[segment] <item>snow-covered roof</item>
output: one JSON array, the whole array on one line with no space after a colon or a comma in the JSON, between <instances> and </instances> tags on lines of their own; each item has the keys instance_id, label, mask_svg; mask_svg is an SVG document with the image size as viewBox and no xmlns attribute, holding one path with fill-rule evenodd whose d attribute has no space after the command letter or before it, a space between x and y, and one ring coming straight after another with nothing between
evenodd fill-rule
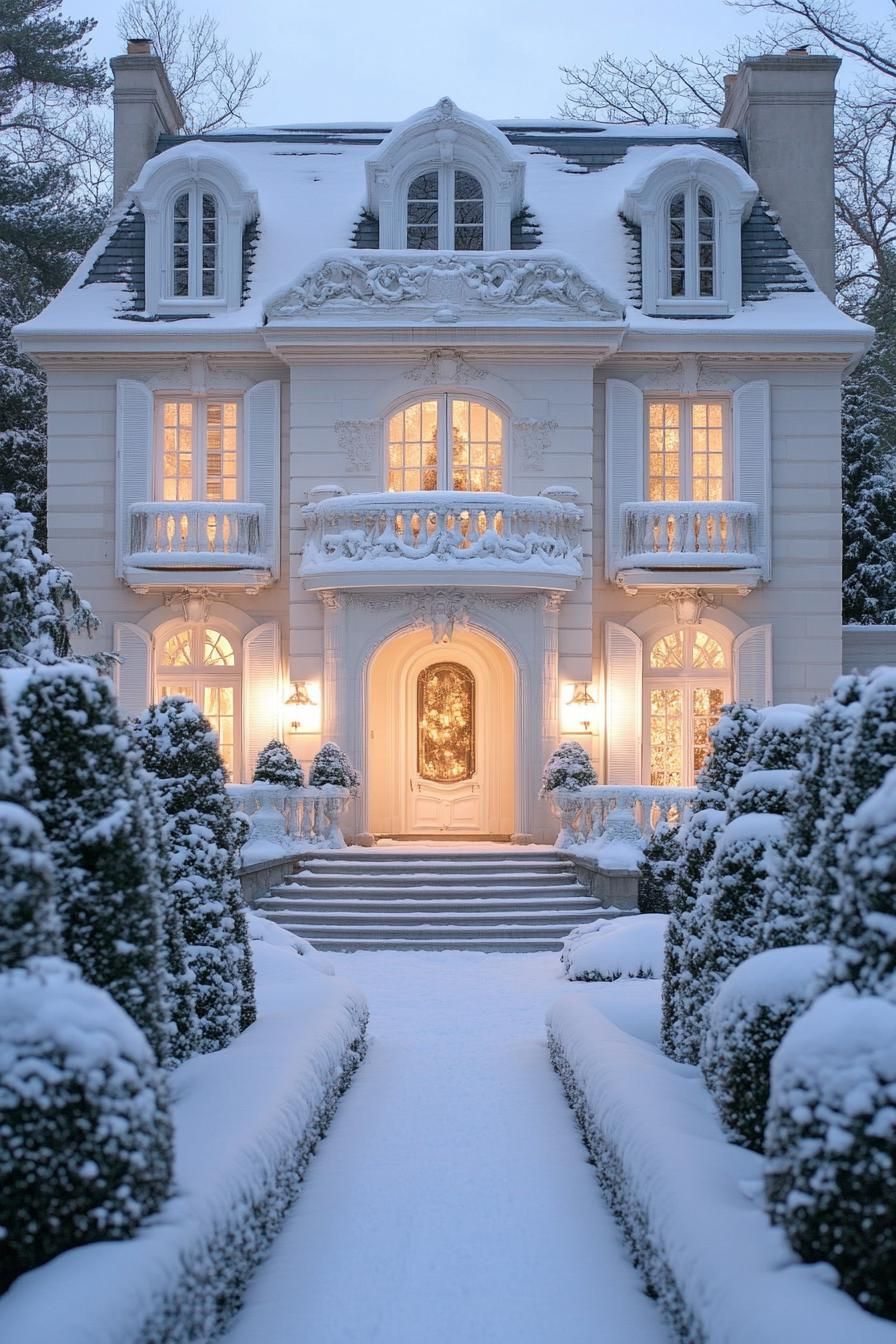
<instances>
[{"instance_id":1,"label":"snow-covered roof","mask_svg":"<svg viewBox=\"0 0 896 1344\"><path fill-rule=\"evenodd\" d=\"M587 327L611 319L647 343L660 332L700 336L702 343L722 333L741 333L746 341L761 333L843 337L847 350L861 342L867 330L840 312L815 286L803 263L792 253L765 204L757 200L743 230L743 308L725 319L647 316L640 308L640 233L621 213L626 195L679 145L683 152L728 158L740 182L750 183L737 135L722 128L616 126L557 120L508 120L490 124L496 138L504 138L524 167L523 207L511 227L511 251L522 260L542 252L564 258L577 282L608 297L606 318L585 312L565 317ZM347 258L378 246L377 223L365 210L369 159L414 119L395 128L383 122L228 129L195 137L162 137L158 155L141 175L160 163L220 155L258 201L258 215L245 232L242 306L209 316L156 316L144 312L143 220L132 193L126 196L68 284L38 317L18 329L28 348L39 349L44 336L116 334L128 338L164 326L179 337L259 333L266 323L272 298L302 281L319 258L343 249ZM532 325L552 325L557 315L530 305L524 317ZM390 308L391 320L401 322L401 304Z\"/></svg>"}]
</instances>

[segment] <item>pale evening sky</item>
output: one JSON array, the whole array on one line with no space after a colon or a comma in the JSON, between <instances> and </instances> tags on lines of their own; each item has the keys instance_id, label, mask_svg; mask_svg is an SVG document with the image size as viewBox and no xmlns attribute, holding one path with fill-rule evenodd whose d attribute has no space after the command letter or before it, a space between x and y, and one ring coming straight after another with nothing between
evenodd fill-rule
<instances>
[{"instance_id":1,"label":"pale evening sky","mask_svg":"<svg viewBox=\"0 0 896 1344\"><path fill-rule=\"evenodd\" d=\"M757 24L720 0L686 0L682 5L663 0L458 0L445 7L408 0L317 0L312 4L282 0L183 0L186 15L211 8L236 51L257 48L270 75L268 85L256 94L245 116L249 124L333 120L399 120L447 93L466 108L488 117L555 116L564 94L558 67L586 63L609 50L626 55L642 55L652 49L669 55L718 49L738 33L749 33ZM115 23L120 0L64 0L63 11L72 18L91 15L99 21L92 40L95 53L107 58L122 50ZM855 8L864 18L884 19L889 8L879 0L857 0Z\"/></svg>"}]
</instances>

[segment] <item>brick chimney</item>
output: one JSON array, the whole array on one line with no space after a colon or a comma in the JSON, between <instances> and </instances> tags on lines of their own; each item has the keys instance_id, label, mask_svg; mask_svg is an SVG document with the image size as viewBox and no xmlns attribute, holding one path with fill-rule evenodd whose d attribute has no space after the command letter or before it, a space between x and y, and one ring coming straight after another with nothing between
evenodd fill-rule
<instances>
[{"instance_id":1,"label":"brick chimney","mask_svg":"<svg viewBox=\"0 0 896 1344\"><path fill-rule=\"evenodd\" d=\"M726 98L720 124L738 131L745 145L749 171L770 207L778 213L784 235L809 268L820 289L830 297L834 297L834 172L833 115L836 75L841 63L838 57L812 55L802 47L783 54L745 59L736 74L725 78Z\"/></svg>"},{"instance_id":2,"label":"brick chimney","mask_svg":"<svg viewBox=\"0 0 896 1344\"><path fill-rule=\"evenodd\" d=\"M110 65L113 73L114 155L113 195L115 204L133 184L145 162L154 154L159 136L164 133L173 134L183 128L183 117L161 60L153 51L150 39L136 37L127 40L127 54L111 58Z\"/></svg>"}]
</instances>

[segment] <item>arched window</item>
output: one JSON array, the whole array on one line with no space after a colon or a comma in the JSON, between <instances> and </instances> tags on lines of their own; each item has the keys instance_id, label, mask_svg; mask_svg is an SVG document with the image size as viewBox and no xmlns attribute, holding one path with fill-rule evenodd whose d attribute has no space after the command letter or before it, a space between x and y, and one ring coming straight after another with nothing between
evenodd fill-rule
<instances>
[{"instance_id":1,"label":"arched window","mask_svg":"<svg viewBox=\"0 0 896 1344\"><path fill-rule=\"evenodd\" d=\"M415 176L408 187L406 213L406 243L407 249L477 251L484 249L485 205L483 186L478 177L468 171L443 165Z\"/></svg>"},{"instance_id":2,"label":"arched window","mask_svg":"<svg viewBox=\"0 0 896 1344\"><path fill-rule=\"evenodd\" d=\"M644 697L646 777L652 786L692 786L711 748L709 732L730 696L730 658L727 643L697 626L684 626L657 637L650 646L644 673Z\"/></svg>"},{"instance_id":3,"label":"arched window","mask_svg":"<svg viewBox=\"0 0 896 1344\"><path fill-rule=\"evenodd\" d=\"M192 623L183 626L160 642L157 655L155 699L171 695L185 695L196 703L217 734L221 755L230 778L237 778L241 679L237 644L221 631L205 625Z\"/></svg>"},{"instance_id":4,"label":"arched window","mask_svg":"<svg viewBox=\"0 0 896 1344\"><path fill-rule=\"evenodd\" d=\"M716 270L716 211L712 196L697 185L692 185L685 190L676 192L669 201L667 212L667 297L680 299L713 298L717 295Z\"/></svg>"},{"instance_id":5,"label":"arched window","mask_svg":"<svg viewBox=\"0 0 896 1344\"><path fill-rule=\"evenodd\" d=\"M170 281L169 298L215 298L220 291L220 209L216 194L195 182L174 197L171 208L170 233Z\"/></svg>"},{"instance_id":6,"label":"arched window","mask_svg":"<svg viewBox=\"0 0 896 1344\"><path fill-rule=\"evenodd\" d=\"M387 490L392 491L451 490L481 492L500 492L504 489L505 427L503 416L484 403L444 393L415 402L395 412L387 420Z\"/></svg>"}]
</instances>

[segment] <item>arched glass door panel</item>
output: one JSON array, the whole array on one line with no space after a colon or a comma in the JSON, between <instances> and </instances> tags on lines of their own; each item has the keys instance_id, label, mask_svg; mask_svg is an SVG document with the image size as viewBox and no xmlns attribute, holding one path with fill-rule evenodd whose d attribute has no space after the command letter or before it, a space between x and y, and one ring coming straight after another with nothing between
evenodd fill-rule
<instances>
[{"instance_id":1,"label":"arched glass door panel","mask_svg":"<svg viewBox=\"0 0 896 1344\"><path fill-rule=\"evenodd\" d=\"M472 778L475 772L475 680L470 670L458 663L440 662L424 668L417 677L417 770L421 778L438 783L456 783Z\"/></svg>"}]
</instances>

